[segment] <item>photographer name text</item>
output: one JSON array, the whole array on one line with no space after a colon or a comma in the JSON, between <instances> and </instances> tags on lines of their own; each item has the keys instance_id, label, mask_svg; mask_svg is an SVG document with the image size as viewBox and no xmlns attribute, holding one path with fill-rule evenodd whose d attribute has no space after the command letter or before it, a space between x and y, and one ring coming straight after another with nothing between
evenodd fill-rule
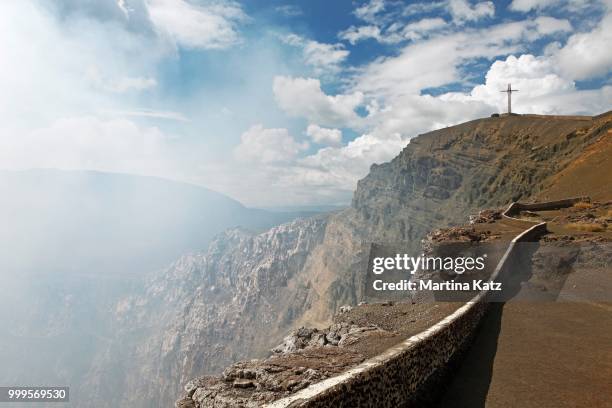
<instances>
[{"instance_id":1,"label":"photographer name text","mask_svg":"<svg viewBox=\"0 0 612 408\"><path fill-rule=\"evenodd\" d=\"M502 283L482 280L475 280L468 282L456 282L453 280L440 282L436 282L431 280L419 280L413 281L405 280L401 280L397 282L385 282L382 280L375 280L373 283L373 289L377 291L458 291L502 291Z\"/></svg>"}]
</instances>

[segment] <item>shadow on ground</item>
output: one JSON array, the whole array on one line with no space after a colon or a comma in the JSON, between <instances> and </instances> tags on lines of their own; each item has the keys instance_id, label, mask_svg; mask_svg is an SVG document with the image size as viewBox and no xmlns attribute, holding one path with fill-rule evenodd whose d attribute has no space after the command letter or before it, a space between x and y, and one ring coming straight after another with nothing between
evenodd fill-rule
<instances>
[{"instance_id":1,"label":"shadow on ground","mask_svg":"<svg viewBox=\"0 0 612 408\"><path fill-rule=\"evenodd\" d=\"M491 298L489 307L475 335L474 340L462 359L458 363L452 377L436 406L440 408L480 408L485 406L493 371L493 366L499 338L504 307L507 301L513 298L520 292L522 282L528 282L532 275L532 259L539 246L534 243L528 243L531 244L516 248L515 256L509 260L499 279L503 282L503 293Z\"/></svg>"}]
</instances>

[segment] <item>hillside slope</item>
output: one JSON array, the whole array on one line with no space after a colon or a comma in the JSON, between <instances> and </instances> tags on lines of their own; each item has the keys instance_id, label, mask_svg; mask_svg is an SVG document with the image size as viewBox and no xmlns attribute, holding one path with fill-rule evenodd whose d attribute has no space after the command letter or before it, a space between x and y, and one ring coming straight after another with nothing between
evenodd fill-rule
<instances>
[{"instance_id":1,"label":"hillside slope","mask_svg":"<svg viewBox=\"0 0 612 408\"><path fill-rule=\"evenodd\" d=\"M598 133L590 144L583 149L567 163L561 171L545 180L542 191L537 194L539 200L560 199L569 195L580 196L588 195L595 200L612 200L612 163L610 159L612 155L612 128L608 125ZM595 122L609 123L610 113L595 118Z\"/></svg>"}]
</instances>

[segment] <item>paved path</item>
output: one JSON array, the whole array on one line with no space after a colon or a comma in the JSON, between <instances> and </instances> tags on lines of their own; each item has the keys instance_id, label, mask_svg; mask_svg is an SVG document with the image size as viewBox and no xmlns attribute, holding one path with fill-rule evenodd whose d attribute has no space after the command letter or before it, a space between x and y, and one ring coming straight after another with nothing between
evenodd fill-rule
<instances>
[{"instance_id":1,"label":"paved path","mask_svg":"<svg viewBox=\"0 0 612 408\"><path fill-rule=\"evenodd\" d=\"M458 408L498 407L543 408L612 407L612 305L608 303L550 302L530 303L519 301L492 304L490 311L485 318L473 344L460 366L442 399L440 406Z\"/></svg>"}]
</instances>

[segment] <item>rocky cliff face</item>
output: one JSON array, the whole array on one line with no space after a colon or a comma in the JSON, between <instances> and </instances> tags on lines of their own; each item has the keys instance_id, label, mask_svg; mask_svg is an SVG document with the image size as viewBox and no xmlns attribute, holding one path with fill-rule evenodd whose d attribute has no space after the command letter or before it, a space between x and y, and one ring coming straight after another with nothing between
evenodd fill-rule
<instances>
[{"instance_id":1,"label":"rocky cliff face","mask_svg":"<svg viewBox=\"0 0 612 408\"><path fill-rule=\"evenodd\" d=\"M363 273L371 241L400 243L407 251L418 251L421 240L431 229L463 222L479 208L505 205L512 200L525 199L546 189L551 179L596 141L607 135L612 114L598 118L558 118L531 116L514 116L479 120L425 134L415 139L391 162L373 166L369 175L358 183L351 208L327 216L291 222L257 235L234 229L218 237L205 253L186 256L149 284L143 294L125 299L116 306L117 340L100 361L100 367L105 367L117 352L136 359L125 364L124 376L115 380L123 387L115 402L131 407L168 406L178 397L181 384L198 375L218 372L229 363L240 359L260 357L281 340L291 327L303 325L320 327L329 323L332 315L342 304L355 304L363 298ZM103 390L108 383L92 383L91 387Z\"/></svg>"},{"instance_id":2,"label":"rocky cliff face","mask_svg":"<svg viewBox=\"0 0 612 408\"><path fill-rule=\"evenodd\" d=\"M87 387L93 395L101 394L112 387L116 387L106 400L108 407L125 406L136 407L171 406L182 383L199 373L216 372L237 359L260 355L269 348L268 338L281 338L295 319L312 305L309 288L296 279L309 261L309 255L321 244L326 224L326 216L292 221L261 234L253 234L240 229L229 230L214 239L206 252L183 256L166 271L148 283L141 294L124 298L115 307L115 339L99 357L97 364L101 371L107 371L121 361L123 365L114 377L90 375L93 380Z\"/></svg>"},{"instance_id":3,"label":"rocky cliff face","mask_svg":"<svg viewBox=\"0 0 612 408\"><path fill-rule=\"evenodd\" d=\"M393 243L400 246L407 252L419 253L422 239L434 228L450 226L465 222L468 216L483 208L505 206L512 201L524 200L547 191L558 181L557 175L571 164L582 160L582 156L603 139L608 138L612 122L612 114L608 113L595 118L585 117L513 116L482 119L427 133L412 140L400 154L390 162L372 166L369 174L357 184L351 208L330 217L323 245L316 255L320 258L311 262L321 267L307 272L312 289L320 300L296 322L306 324L316 324L326 319L342 304L354 304L363 298L363 264L370 242Z\"/></svg>"},{"instance_id":4,"label":"rocky cliff face","mask_svg":"<svg viewBox=\"0 0 612 408\"><path fill-rule=\"evenodd\" d=\"M593 120L589 118L551 117L533 115L482 119L435 131L416 137L392 162L372 166L370 174L359 183L352 202L360 223L368 227L368 235L381 239L417 242L434 226L453 224L463 220L473 209L505 205L512 201L528 198L542 190L548 179L565 167L609 128L612 114Z\"/></svg>"}]
</instances>

